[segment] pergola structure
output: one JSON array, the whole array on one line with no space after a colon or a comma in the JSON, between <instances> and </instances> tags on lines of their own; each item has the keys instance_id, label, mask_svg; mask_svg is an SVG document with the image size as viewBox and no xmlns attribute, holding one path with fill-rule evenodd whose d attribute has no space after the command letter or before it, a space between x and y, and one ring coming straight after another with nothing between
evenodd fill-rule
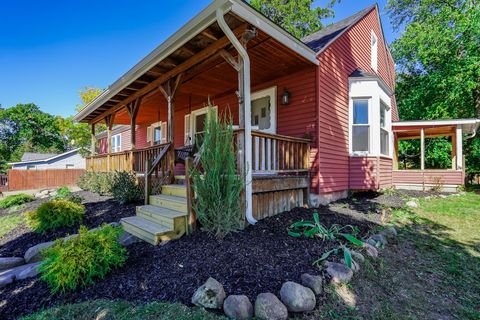
<instances>
[{"instance_id":1,"label":"pergola structure","mask_svg":"<svg viewBox=\"0 0 480 320\"><path fill-rule=\"evenodd\" d=\"M409 186L413 188L418 187L425 188L425 186L431 186L436 183L441 183L447 188L462 185L464 181L464 172L463 139L466 134L468 139L474 136L480 125L480 119L454 119L452 120L402 121L392 123L392 128L394 135L395 146L394 151L394 164L393 181L396 186L405 187ZM451 137L452 145L452 165L450 169L425 169L425 139L435 137ZM398 140L420 139L420 170L399 170L398 161Z\"/></svg>"}]
</instances>

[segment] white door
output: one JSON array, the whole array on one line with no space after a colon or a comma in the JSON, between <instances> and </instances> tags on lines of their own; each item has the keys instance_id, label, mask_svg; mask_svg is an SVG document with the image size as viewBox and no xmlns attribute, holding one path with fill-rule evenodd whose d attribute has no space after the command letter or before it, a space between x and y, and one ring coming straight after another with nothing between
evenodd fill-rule
<instances>
[{"instance_id":1,"label":"white door","mask_svg":"<svg viewBox=\"0 0 480 320\"><path fill-rule=\"evenodd\" d=\"M252 130L256 130L267 133L276 134L276 87L272 87L267 89L252 93L251 104L251 122ZM276 153L276 142L272 139L260 137L253 137L253 142L252 140L255 156L253 166L254 173L267 174L273 173L276 166L275 159L272 160L272 151Z\"/></svg>"}]
</instances>

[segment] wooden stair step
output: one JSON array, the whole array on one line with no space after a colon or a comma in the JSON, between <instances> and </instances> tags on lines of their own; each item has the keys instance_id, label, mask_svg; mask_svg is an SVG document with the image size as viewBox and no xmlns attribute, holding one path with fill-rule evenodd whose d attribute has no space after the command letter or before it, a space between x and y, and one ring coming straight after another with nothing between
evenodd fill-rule
<instances>
[{"instance_id":1,"label":"wooden stair step","mask_svg":"<svg viewBox=\"0 0 480 320\"><path fill-rule=\"evenodd\" d=\"M187 192L186 187L185 185L177 184L170 184L168 185L163 185L161 188L161 193L164 195L176 196L186 198Z\"/></svg>"},{"instance_id":2,"label":"wooden stair step","mask_svg":"<svg viewBox=\"0 0 480 320\"><path fill-rule=\"evenodd\" d=\"M152 205L145 205L143 206L138 206L136 211L138 216L157 223L164 225L168 227L174 228L176 223L185 223L187 215L186 213L181 212L165 208Z\"/></svg>"},{"instance_id":3,"label":"wooden stair step","mask_svg":"<svg viewBox=\"0 0 480 320\"><path fill-rule=\"evenodd\" d=\"M161 194L163 195L151 195L149 198L149 203L152 205L169 209L176 211L178 211L186 214L188 211L186 198L182 197L166 195Z\"/></svg>"},{"instance_id":4,"label":"wooden stair step","mask_svg":"<svg viewBox=\"0 0 480 320\"><path fill-rule=\"evenodd\" d=\"M160 240L162 235L169 234L167 233L173 232L173 229L153 222L144 218L136 216L121 218L121 223L125 231L126 231L140 238L145 241L150 243L154 245L158 244Z\"/></svg>"}]
</instances>

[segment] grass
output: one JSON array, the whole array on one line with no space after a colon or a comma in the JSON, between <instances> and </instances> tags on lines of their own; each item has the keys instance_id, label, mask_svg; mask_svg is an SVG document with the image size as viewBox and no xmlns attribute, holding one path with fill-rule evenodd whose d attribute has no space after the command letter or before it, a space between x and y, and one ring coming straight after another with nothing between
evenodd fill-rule
<instances>
[{"instance_id":1,"label":"grass","mask_svg":"<svg viewBox=\"0 0 480 320\"><path fill-rule=\"evenodd\" d=\"M143 305L138 305L123 301L94 300L81 303L61 306L50 309L22 318L22 320L48 320L52 319L73 320L107 319L112 320L146 320L150 319L161 320L168 320L172 319L181 320L204 320L228 319L223 317L199 308L189 308L180 304L161 303L155 302Z\"/></svg>"},{"instance_id":2,"label":"grass","mask_svg":"<svg viewBox=\"0 0 480 320\"><path fill-rule=\"evenodd\" d=\"M7 233L13 229L17 226L21 224L24 220L23 216L18 214L10 214L12 215L8 215L2 216L0 218L0 237L4 236Z\"/></svg>"}]
</instances>

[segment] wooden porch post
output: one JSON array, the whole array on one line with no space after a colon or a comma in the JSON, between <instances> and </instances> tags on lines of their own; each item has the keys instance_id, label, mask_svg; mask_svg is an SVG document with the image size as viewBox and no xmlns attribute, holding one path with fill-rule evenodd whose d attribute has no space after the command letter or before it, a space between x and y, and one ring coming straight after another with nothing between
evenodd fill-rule
<instances>
[{"instance_id":1,"label":"wooden porch post","mask_svg":"<svg viewBox=\"0 0 480 320\"><path fill-rule=\"evenodd\" d=\"M140 106L142 98L142 96L127 104L126 108L130 118L130 122L131 144L131 150L129 156L129 166L131 171L135 171L135 165L134 161L135 161L134 157L133 152L136 148L136 120L137 116Z\"/></svg>"},{"instance_id":2,"label":"wooden porch post","mask_svg":"<svg viewBox=\"0 0 480 320\"><path fill-rule=\"evenodd\" d=\"M91 155L94 155L95 153L96 140L95 131L95 123L92 123L91 126Z\"/></svg>"},{"instance_id":3,"label":"wooden porch post","mask_svg":"<svg viewBox=\"0 0 480 320\"><path fill-rule=\"evenodd\" d=\"M457 169L457 154L456 135L456 131L451 135L452 153L452 169L455 170Z\"/></svg>"},{"instance_id":4,"label":"wooden porch post","mask_svg":"<svg viewBox=\"0 0 480 320\"><path fill-rule=\"evenodd\" d=\"M107 127L107 171L110 171L110 155L112 151L112 146L111 139L112 135L111 133L115 116L115 114L109 114L111 115L107 115L104 119Z\"/></svg>"},{"instance_id":5,"label":"wooden porch post","mask_svg":"<svg viewBox=\"0 0 480 320\"><path fill-rule=\"evenodd\" d=\"M463 157L463 132L462 127L461 125L457 125L455 136L456 136L456 169L459 170L464 170Z\"/></svg>"},{"instance_id":6,"label":"wooden porch post","mask_svg":"<svg viewBox=\"0 0 480 320\"><path fill-rule=\"evenodd\" d=\"M398 140L397 135L398 134L394 133L394 142L393 159L393 168L394 170L398 170Z\"/></svg>"},{"instance_id":7,"label":"wooden porch post","mask_svg":"<svg viewBox=\"0 0 480 320\"><path fill-rule=\"evenodd\" d=\"M425 168L425 135L424 128L421 128L420 136L421 142L421 160L420 162L422 172Z\"/></svg>"}]
</instances>

